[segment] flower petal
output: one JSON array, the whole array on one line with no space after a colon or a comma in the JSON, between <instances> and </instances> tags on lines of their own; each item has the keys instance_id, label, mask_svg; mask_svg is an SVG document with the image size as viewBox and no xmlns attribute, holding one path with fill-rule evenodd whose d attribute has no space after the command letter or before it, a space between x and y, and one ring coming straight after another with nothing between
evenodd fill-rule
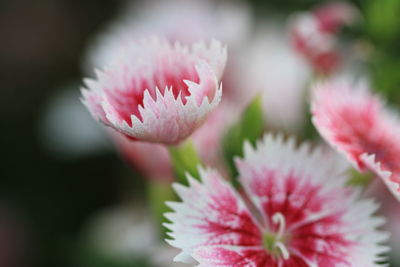
<instances>
[{"instance_id":1,"label":"flower petal","mask_svg":"<svg viewBox=\"0 0 400 267\"><path fill-rule=\"evenodd\" d=\"M245 204L234 190L216 171L200 169L200 174L203 184L189 177L189 187L185 187L179 184L174 185L175 190L182 200L182 203L171 202L167 204L175 211L165 215L172 222L164 225L173 232L168 234L174 239L166 241L173 246L183 250L175 259L177 261L189 262L191 254L195 248L202 246L218 245L255 246L261 244L261 234L260 230Z\"/></svg>"},{"instance_id":2,"label":"flower petal","mask_svg":"<svg viewBox=\"0 0 400 267\"><path fill-rule=\"evenodd\" d=\"M200 264L197 266L202 267L208 267L212 266L219 267L230 267L234 266L241 267L249 267L272 266L277 266L277 260L270 255L268 255L267 251L261 247L242 247L236 246L216 245L211 246L205 246L194 249L193 256Z\"/></svg>"},{"instance_id":3,"label":"flower petal","mask_svg":"<svg viewBox=\"0 0 400 267\"><path fill-rule=\"evenodd\" d=\"M330 82L317 85L314 89L314 93L312 103L313 123L325 140L343 154L361 171L372 170L382 178L391 191L398 199L400 193L398 189L400 184L400 143L398 142L400 135L400 122L393 114L384 108L383 102L380 98L369 93L367 87L362 84L356 85L343 81L339 82Z\"/></svg>"}]
</instances>

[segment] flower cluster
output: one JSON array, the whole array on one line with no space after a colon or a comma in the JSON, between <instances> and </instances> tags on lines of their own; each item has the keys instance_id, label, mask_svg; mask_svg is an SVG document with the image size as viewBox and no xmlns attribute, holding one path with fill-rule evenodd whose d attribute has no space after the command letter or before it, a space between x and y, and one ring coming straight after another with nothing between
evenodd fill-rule
<instances>
[{"instance_id":1,"label":"flower cluster","mask_svg":"<svg viewBox=\"0 0 400 267\"><path fill-rule=\"evenodd\" d=\"M294 48L304 56L313 67L317 84L309 88L311 72L304 68L305 63L295 59L296 54L289 41L281 37L261 42L262 38L256 38L246 47L252 50L244 53L231 53L233 61L228 62L226 72L227 48L222 42L211 38L204 31L196 36L196 29L188 35L174 22L164 38L158 37L135 38L142 32L140 27L127 32L111 42L109 51L103 45L98 60L104 66L97 66L96 78L84 80L86 86L82 90L82 101L96 120L109 127L110 134L124 156L143 173L153 179L149 184L153 187L163 177L169 189L171 180L179 180L171 186L182 201L166 201L170 211L166 213L167 243L180 250L174 261L206 267L320 266L367 267L378 266L386 261L388 235L380 229L384 221L377 213L380 205L351 183L356 175L369 171L380 178L400 202L400 123L393 113L385 108L381 98L369 92L366 85L334 80L331 76L341 67L338 33L343 26L353 23L357 15L353 7L342 3L331 3L292 19L290 32ZM347 162L327 146L315 146L310 143L297 144L293 135L265 133L265 129L275 131L273 118L280 121L277 126L288 132L303 132L304 136L312 138L307 132L317 130L327 143L346 156ZM305 107L305 88L310 89L312 122L307 127ZM169 190L156 193L156 200L163 203ZM266 42L273 53L260 53ZM228 90L222 102L222 84ZM361 173L354 174L352 166ZM155 33L164 28L159 25ZM171 194L168 200L176 200Z\"/></svg>"}]
</instances>

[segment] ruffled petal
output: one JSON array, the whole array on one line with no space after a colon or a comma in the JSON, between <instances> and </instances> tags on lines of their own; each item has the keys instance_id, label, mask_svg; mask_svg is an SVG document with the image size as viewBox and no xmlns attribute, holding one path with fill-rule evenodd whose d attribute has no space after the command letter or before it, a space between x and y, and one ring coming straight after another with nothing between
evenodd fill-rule
<instances>
[{"instance_id":1,"label":"ruffled petal","mask_svg":"<svg viewBox=\"0 0 400 267\"><path fill-rule=\"evenodd\" d=\"M400 122L391 112L385 109L383 101L377 96L375 96L368 92L368 88L364 84L353 85L347 82L330 82L317 85L314 89L314 93L312 103L313 123L325 140L343 154L361 171L371 170L381 177L390 190L398 199L400 180L400 143L398 142L400 135Z\"/></svg>"},{"instance_id":2,"label":"ruffled petal","mask_svg":"<svg viewBox=\"0 0 400 267\"><path fill-rule=\"evenodd\" d=\"M262 243L260 230L245 204L234 190L217 172L210 170L204 170L200 169L201 183L189 177L189 187L185 187L179 184L174 185L175 190L183 202L181 203L172 202L167 204L175 211L165 215L171 222L164 225L173 232L168 233L172 239L166 240L173 246L182 249L181 253L175 257L175 261L189 262L194 249L204 246L221 245L246 246L260 246Z\"/></svg>"}]
</instances>

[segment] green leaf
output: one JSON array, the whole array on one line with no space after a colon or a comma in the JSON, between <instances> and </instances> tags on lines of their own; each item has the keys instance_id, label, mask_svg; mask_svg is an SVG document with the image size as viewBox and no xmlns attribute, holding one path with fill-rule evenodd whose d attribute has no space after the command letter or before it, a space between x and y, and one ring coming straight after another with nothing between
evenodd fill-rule
<instances>
[{"instance_id":1,"label":"green leaf","mask_svg":"<svg viewBox=\"0 0 400 267\"><path fill-rule=\"evenodd\" d=\"M368 0L365 6L365 11L367 31L370 36L375 42L380 43L384 43L388 44L394 41L399 35L400 10L400 0Z\"/></svg>"},{"instance_id":2,"label":"green leaf","mask_svg":"<svg viewBox=\"0 0 400 267\"><path fill-rule=\"evenodd\" d=\"M232 177L236 177L238 173L237 172L236 167L234 163L234 156L243 156L243 144L245 140L247 140L254 145L257 139L261 137L264 129L262 102L261 96L257 96L247 107L244 111L239 121L230 127L225 136L223 143L223 149L225 158L232 175ZM233 180L233 184L237 185L237 181Z\"/></svg>"},{"instance_id":3,"label":"green leaf","mask_svg":"<svg viewBox=\"0 0 400 267\"><path fill-rule=\"evenodd\" d=\"M169 150L171 157L173 167L178 180L180 182L183 184L187 184L186 173L188 173L195 178L199 179L198 167L201 163L201 160L192 142L188 141L178 146L169 146Z\"/></svg>"}]
</instances>

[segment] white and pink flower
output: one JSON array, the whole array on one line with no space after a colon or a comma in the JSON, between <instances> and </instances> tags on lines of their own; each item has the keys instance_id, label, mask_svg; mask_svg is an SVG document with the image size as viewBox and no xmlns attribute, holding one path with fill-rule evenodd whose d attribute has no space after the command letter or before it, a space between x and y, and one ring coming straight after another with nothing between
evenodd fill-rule
<instances>
[{"instance_id":1,"label":"white and pink flower","mask_svg":"<svg viewBox=\"0 0 400 267\"><path fill-rule=\"evenodd\" d=\"M338 150L346 155L349 160L361 171L372 170L381 177L390 190L399 201L400 199L400 145L399 141L400 135L400 124L395 114L384 108L384 102L377 96L370 93L367 86L362 83L354 85L345 81L334 81L320 84L315 87L312 102L312 111L314 124L324 139Z\"/></svg>"},{"instance_id":2,"label":"white and pink flower","mask_svg":"<svg viewBox=\"0 0 400 267\"><path fill-rule=\"evenodd\" d=\"M220 80L223 73L227 55L226 48L219 42L214 40L207 44L203 42L198 42L190 46L181 45L177 42L172 44L166 40L157 38L150 38L122 43L120 49L116 50L113 60L102 70L97 72L97 80L85 79L87 89L82 89L83 101L95 119L99 121L134 140L168 144L177 144L188 136L203 123L207 116L220 102L222 91Z\"/></svg>"},{"instance_id":3,"label":"white and pink flower","mask_svg":"<svg viewBox=\"0 0 400 267\"><path fill-rule=\"evenodd\" d=\"M312 104L313 123L325 140L348 158L358 170L362 171L371 170L381 177L383 181L398 200L400 200L400 145L399 141L400 135L400 123L394 114L385 108L382 99L375 95L372 95L365 84L361 83L354 85L348 82L341 81L318 84L314 89L314 94Z\"/></svg>"},{"instance_id":4,"label":"white and pink flower","mask_svg":"<svg viewBox=\"0 0 400 267\"><path fill-rule=\"evenodd\" d=\"M353 23L357 16L356 10L350 5L343 2L333 2L321 6L310 12L299 13L294 16L290 24L290 30L293 46L314 68L317 72L325 75L329 75L336 71L341 64L341 53L338 46L337 35L340 28L345 25Z\"/></svg>"},{"instance_id":5,"label":"white and pink flower","mask_svg":"<svg viewBox=\"0 0 400 267\"><path fill-rule=\"evenodd\" d=\"M347 178L344 174L346 165L335 156L329 156L318 149L311 151L307 143L296 149L294 138L284 141L281 136L266 135L263 141L259 142L255 150L247 143L244 150L244 159L237 160L241 183L247 196L243 198L216 171L200 169L201 182L189 177L189 187L175 183L174 187L183 203L171 202L167 204L175 211L165 214L171 222L164 225L171 230L169 243L183 251L174 260L190 263L196 260L200 266L258 266L355 266L378 266L377 261L382 259L380 254L386 251L386 247L379 244L388 237L376 229L384 222L381 218L373 216L378 206L375 202L368 200L360 200L357 192L343 186Z\"/></svg>"}]
</instances>

